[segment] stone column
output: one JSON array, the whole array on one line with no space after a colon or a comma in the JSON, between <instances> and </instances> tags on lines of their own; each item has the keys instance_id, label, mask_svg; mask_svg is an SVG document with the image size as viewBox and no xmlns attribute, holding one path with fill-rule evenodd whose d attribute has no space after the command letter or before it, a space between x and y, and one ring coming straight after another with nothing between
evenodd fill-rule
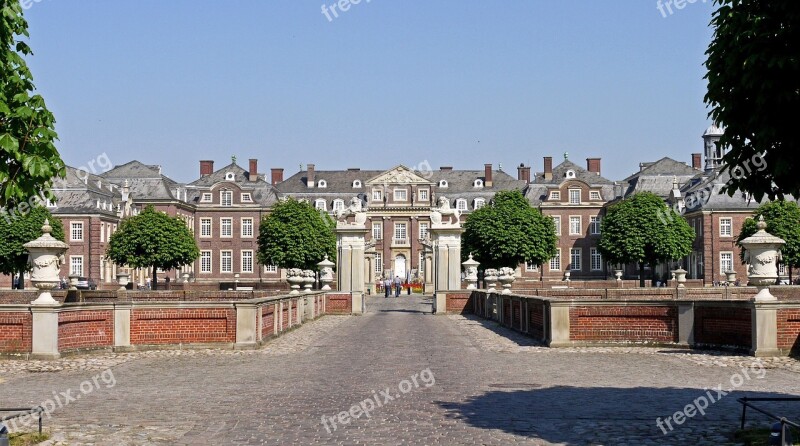
<instances>
[{"instance_id":1,"label":"stone column","mask_svg":"<svg viewBox=\"0 0 800 446\"><path fill-rule=\"evenodd\" d=\"M114 304L114 351L127 351L131 350L130 333L130 327L131 311L132 305L129 303Z\"/></svg>"},{"instance_id":2,"label":"stone column","mask_svg":"<svg viewBox=\"0 0 800 446\"><path fill-rule=\"evenodd\" d=\"M678 345L690 347L694 345L694 302L678 302Z\"/></svg>"},{"instance_id":3,"label":"stone column","mask_svg":"<svg viewBox=\"0 0 800 446\"><path fill-rule=\"evenodd\" d=\"M256 304L246 303L235 303L236 315L236 338L235 349L251 349L256 347L258 340L258 324L257 317L259 308Z\"/></svg>"},{"instance_id":4,"label":"stone column","mask_svg":"<svg viewBox=\"0 0 800 446\"><path fill-rule=\"evenodd\" d=\"M444 314L446 310L446 290L461 290L461 236L464 230L460 226L452 225L435 225L429 230L433 246L433 272L436 298L434 304L434 310L436 314Z\"/></svg>"},{"instance_id":5,"label":"stone column","mask_svg":"<svg viewBox=\"0 0 800 446\"><path fill-rule=\"evenodd\" d=\"M60 305L31 305L32 319L32 359L58 359L60 355L58 347L58 327L59 311Z\"/></svg>"},{"instance_id":6,"label":"stone column","mask_svg":"<svg viewBox=\"0 0 800 446\"><path fill-rule=\"evenodd\" d=\"M364 292L365 276L364 278L365 264L365 241L367 230L365 226L361 225L344 225L340 224L336 229L339 254L337 257L337 269L339 290L345 292Z\"/></svg>"},{"instance_id":7,"label":"stone column","mask_svg":"<svg viewBox=\"0 0 800 446\"><path fill-rule=\"evenodd\" d=\"M777 346L777 302L771 302L753 301L751 312L751 331L752 344L750 354L757 357L761 357L780 356L781 354Z\"/></svg>"},{"instance_id":8,"label":"stone column","mask_svg":"<svg viewBox=\"0 0 800 446\"><path fill-rule=\"evenodd\" d=\"M570 306L570 302L551 302L548 306L550 315L548 323L549 337L548 347L567 347L571 345L570 340L570 319L569 314Z\"/></svg>"}]
</instances>

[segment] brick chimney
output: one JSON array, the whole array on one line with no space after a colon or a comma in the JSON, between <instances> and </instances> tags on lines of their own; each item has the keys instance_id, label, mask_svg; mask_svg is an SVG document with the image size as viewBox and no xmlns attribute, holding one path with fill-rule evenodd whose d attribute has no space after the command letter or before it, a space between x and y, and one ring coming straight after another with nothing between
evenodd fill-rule
<instances>
[{"instance_id":1,"label":"brick chimney","mask_svg":"<svg viewBox=\"0 0 800 446\"><path fill-rule=\"evenodd\" d=\"M315 182L315 165L313 164L308 164L307 167L307 187L312 188L314 188L316 183Z\"/></svg>"},{"instance_id":2,"label":"brick chimney","mask_svg":"<svg viewBox=\"0 0 800 446\"><path fill-rule=\"evenodd\" d=\"M212 174L214 170L214 161L212 160L201 160L200 163L200 176L202 177L207 176Z\"/></svg>"},{"instance_id":3,"label":"brick chimney","mask_svg":"<svg viewBox=\"0 0 800 446\"><path fill-rule=\"evenodd\" d=\"M282 168L272 168L271 171L271 183L272 185L276 185L284 181L284 169Z\"/></svg>"},{"instance_id":4,"label":"brick chimney","mask_svg":"<svg viewBox=\"0 0 800 446\"><path fill-rule=\"evenodd\" d=\"M544 179L547 180L552 180L553 176L553 161L552 157L546 156L548 157L544 157Z\"/></svg>"},{"instance_id":5,"label":"brick chimney","mask_svg":"<svg viewBox=\"0 0 800 446\"><path fill-rule=\"evenodd\" d=\"M486 187L492 187L493 185L493 177L492 164L485 164L484 185Z\"/></svg>"},{"instance_id":6,"label":"brick chimney","mask_svg":"<svg viewBox=\"0 0 800 446\"><path fill-rule=\"evenodd\" d=\"M453 167L451 166L441 166L440 169L440 171L447 172L449 172L453 170Z\"/></svg>"},{"instance_id":7,"label":"brick chimney","mask_svg":"<svg viewBox=\"0 0 800 446\"><path fill-rule=\"evenodd\" d=\"M531 168L527 166L524 165L522 162L518 168L518 180L525 181L526 183L530 183L530 178Z\"/></svg>"},{"instance_id":8,"label":"brick chimney","mask_svg":"<svg viewBox=\"0 0 800 446\"><path fill-rule=\"evenodd\" d=\"M249 159L249 180L252 181L256 181L258 174L258 160L256 159Z\"/></svg>"},{"instance_id":9,"label":"brick chimney","mask_svg":"<svg viewBox=\"0 0 800 446\"><path fill-rule=\"evenodd\" d=\"M600 175L601 169L601 158L588 158L586 159L587 163L587 170L598 175Z\"/></svg>"},{"instance_id":10,"label":"brick chimney","mask_svg":"<svg viewBox=\"0 0 800 446\"><path fill-rule=\"evenodd\" d=\"M692 167L697 170L702 170L702 157L701 153L693 153L692 156Z\"/></svg>"}]
</instances>

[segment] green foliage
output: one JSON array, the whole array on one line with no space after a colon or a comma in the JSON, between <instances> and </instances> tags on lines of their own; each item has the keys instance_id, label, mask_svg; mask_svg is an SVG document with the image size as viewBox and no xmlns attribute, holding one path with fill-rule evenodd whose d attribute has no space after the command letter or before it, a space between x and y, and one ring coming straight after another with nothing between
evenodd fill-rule
<instances>
[{"instance_id":1,"label":"green foliage","mask_svg":"<svg viewBox=\"0 0 800 446\"><path fill-rule=\"evenodd\" d=\"M8 213L4 211L0 213L0 273L9 275L30 270L28 263L28 253L22 245L41 236L45 219L49 219L52 230L51 235L58 240L64 241L64 231L60 220L53 217L47 208L40 206L35 206L27 212L14 212Z\"/></svg>"},{"instance_id":2,"label":"green foliage","mask_svg":"<svg viewBox=\"0 0 800 446\"><path fill-rule=\"evenodd\" d=\"M737 240L737 245L745 238L757 233L756 225L758 217L763 216L767 226L766 231L773 235L783 239L787 242L781 249L783 264L793 268L800 267L800 208L795 202L787 201L776 201L766 203L754 211L754 219L748 219L743 223L742 228ZM744 264L743 250L740 250L740 257Z\"/></svg>"},{"instance_id":3,"label":"green foliage","mask_svg":"<svg viewBox=\"0 0 800 446\"><path fill-rule=\"evenodd\" d=\"M724 159L725 169L734 174L737 166L744 168L753 163L754 157L763 155L767 168L756 172L752 168L743 176L734 175L725 191L732 195L738 190L750 192L759 202L765 194L773 199L789 194L797 198L800 194L800 158L796 155L800 144L800 134L795 130L797 116L800 114L800 2L793 0L716 0L720 6L714 14L711 22L715 29L714 37L706 53L708 57L706 62L708 86L705 102L711 107L710 116L725 128L725 134L718 144L731 148Z\"/></svg>"},{"instance_id":4,"label":"green foliage","mask_svg":"<svg viewBox=\"0 0 800 446\"><path fill-rule=\"evenodd\" d=\"M115 233L110 237L107 250L107 257L119 265L126 265L133 268L146 268L151 267L168 270L192 263L199 257L199 251L192 233L187 227L183 220L177 217L171 217L164 213L156 210L152 206L148 206L145 210L138 215L124 219Z\"/></svg>"},{"instance_id":5,"label":"green foliage","mask_svg":"<svg viewBox=\"0 0 800 446\"><path fill-rule=\"evenodd\" d=\"M540 265L552 258L557 252L556 246L557 240L555 226L552 219L543 215L538 209L531 207L520 191L503 191L496 194L492 203L472 213L464 225L465 231L462 238L462 256L465 260L471 252L475 260L481 263L482 268L515 267L521 263L528 262Z\"/></svg>"},{"instance_id":6,"label":"green foliage","mask_svg":"<svg viewBox=\"0 0 800 446\"><path fill-rule=\"evenodd\" d=\"M258 245L258 258L260 263L266 265L274 265L281 268L296 268L316 270L318 262L322 261L326 253L332 262L336 262L336 236L334 232L335 222L328 214L322 213L306 202L301 202L290 198L275 205L271 213L262 219L259 230Z\"/></svg>"},{"instance_id":7,"label":"green foliage","mask_svg":"<svg viewBox=\"0 0 800 446\"><path fill-rule=\"evenodd\" d=\"M22 15L22 8L17 0L3 0L0 4L0 207L11 209L35 195L56 201L50 190L54 177L65 177L65 166L54 144L57 139L54 115L47 109L43 97L32 93L35 89L30 72L23 57L33 54L28 45L18 37L28 37L27 24Z\"/></svg>"},{"instance_id":8,"label":"green foliage","mask_svg":"<svg viewBox=\"0 0 800 446\"><path fill-rule=\"evenodd\" d=\"M598 247L607 261L622 264L635 263L641 265L648 264L654 267L657 263L680 259L690 254L695 236L694 231L680 215L666 205L662 199L653 193L641 192L610 206L606 215L602 221L601 236Z\"/></svg>"}]
</instances>

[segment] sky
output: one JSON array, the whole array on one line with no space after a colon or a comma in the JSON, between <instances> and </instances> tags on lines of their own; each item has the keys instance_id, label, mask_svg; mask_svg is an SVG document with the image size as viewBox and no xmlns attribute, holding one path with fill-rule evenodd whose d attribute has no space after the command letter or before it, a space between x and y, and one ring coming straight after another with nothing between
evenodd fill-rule
<instances>
[{"instance_id":1,"label":"sky","mask_svg":"<svg viewBox=\"0 0 800 446\"><path fill-rule=\"evenodd\" d=\"M713 9L712 1L700 0L659 10L657 0L571 1L540 0L474 1L364 0L341 8L332 0L23 0L34 56L27 58L37 86L57 120L58 148L67 164L94 170L103 156L118 166L134 159L162 166L164 175L185 183L199 177L199 159L213 159L217 169L229 164L233 155L245 169L249 158L259 159L259 172L282 166L289 176L310 162L320 171L349 168L387 169L399 164L481 170L486 162L513 174L521 162L541 172L543 156L553 156L557 164L568 151L569 159L584 167L586 157L602 157L602 176L617 181L637 171L640 163L668 156L690 164L692 152L702 152L701 135L709 123L703 98L706 88L704 54L714 31L708 26Z\"/></svg>"}]
</instances>

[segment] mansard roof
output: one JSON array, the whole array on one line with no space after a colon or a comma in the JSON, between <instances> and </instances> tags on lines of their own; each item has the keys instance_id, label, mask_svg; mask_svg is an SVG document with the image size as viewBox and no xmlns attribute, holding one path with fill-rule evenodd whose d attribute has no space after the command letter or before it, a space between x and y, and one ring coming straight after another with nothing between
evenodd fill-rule
<instances>
[{"instance_id":1,"label":"mansard roof","mask_svg":"<svg viewBox=\"0 0 800 446\"><path fill-rule=\"evenodd\" d=\"M177 200L177 189L181 184L162 174L160 166L150 165L146 165L136 160L133 160L101 174L104 178L120 187L127 181L131 191L133 199L138 201L159 200Z\"/></svg>"},{"instance_id":2,"label":"mansard roof","mask_svg":"<svg viewBox=\"0 0 800 446\"><path fill-rule=\"evenodd\" d=\"M667 198L670 194L673 188L673 182L676 178L679 184L684 184L689 181L698 174L698 171L684 163L675 160L668 157L665 157L655 162L641 164L641 170L628 177L622 182L623 192L623 196L627 197L636 193L645 191L653 193L663 198Z\"/></svg>"},{"instance_id":3,"label":"mansard roof","mask_svg":"<svg viewBox=\"0 0 800 446\"><path fill-rule=\"evenodd\" d=\"M608 185L614 184L613 182L595 173L591 172L569 160L565 160L553 168L552 178L546 180L543 172L536 173L531 183L556 185L568 180L576 179L584 182L591 186ZM572 171L576 174L574 178L567 178L567 171Z\"/></svg>"},{"instance_id":4,"label":"mansard roof","mask_svg":"<svg viewBox=\"0 0 800 446\"><path fill-rule=\"evenodd\" d=\"M67 165L65 178L58 178L54 181L52 190L57 199L55 206L50 211L55 215L85 214L115 216L117 215L116 208L121 202L121 194L118 187L104 178Z\"/></svg>"}]
</instances>

